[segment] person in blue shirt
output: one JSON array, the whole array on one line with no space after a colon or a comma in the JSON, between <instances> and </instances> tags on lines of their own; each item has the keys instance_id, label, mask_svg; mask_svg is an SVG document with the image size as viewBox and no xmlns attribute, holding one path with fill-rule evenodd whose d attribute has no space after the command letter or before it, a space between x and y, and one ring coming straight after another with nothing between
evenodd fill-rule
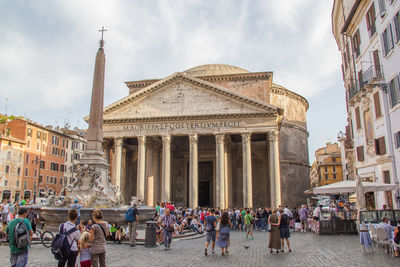
<instances>
[{"instance_id":1,"label":"person in blue shirt","mask_svg":"<svg viewBox=\"0 0 400 267\"><path fill-rule=\"evenodd\" d=\"M75 209L77 210L78 214L78 218L76 222L74 223L77 225L81 224L80 223L80 210L83 206L78 199L75 199L73 204L70 205L70 208Z\"/></svg>"}]
</instances>

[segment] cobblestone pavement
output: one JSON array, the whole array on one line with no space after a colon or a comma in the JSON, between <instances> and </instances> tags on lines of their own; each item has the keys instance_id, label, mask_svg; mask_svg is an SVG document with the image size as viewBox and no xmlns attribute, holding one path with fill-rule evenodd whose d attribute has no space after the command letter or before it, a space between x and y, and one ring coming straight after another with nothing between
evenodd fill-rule
<instances>
[{"instance_id":1,"label":"cobblestone pavement","mask_svg":"<svg viewBox=\"0 0 400 267\"><path fill-rule=\"evenodd\" d=\"M117 245L111 244L107 245L107 266L214 266L400 266L400 259L395 259L384 253L362 253L360 249L358 236L317 236L311 233L293 233L291 239L293 253L288 253L270 254L267 248L268 233L262 232L255 232L255 239L246 241L244 233L240 232L232 232L231 237L230 255L220 256L220 250L216 249L216 254L212 256L209 248L209 256L204 256L204 246L205 238L189 240L177 240L173 242L169 251L164 251L161 246L154 248L147 248L140 246L133 248L126 245ZM29 266L56 266L56 262L49 250L40 245L34 245L29 254ZM9 266L9 248L5 246L0 246L0 266ZM245 246L250 246L246 250Z\"/></svg>"}]
</instances>

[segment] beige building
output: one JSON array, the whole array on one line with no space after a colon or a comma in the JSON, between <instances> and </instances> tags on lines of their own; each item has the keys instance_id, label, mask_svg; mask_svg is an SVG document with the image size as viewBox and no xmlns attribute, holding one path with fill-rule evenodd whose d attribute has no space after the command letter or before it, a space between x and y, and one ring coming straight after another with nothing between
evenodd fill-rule
<instances>
[{"instance_id":1,"label":"beige building","mask_svg":"<svg viewBox=\"0 0 400 267\"><path fill-rule=\"evenodd\" d=\"M125 82L129 89L128 96L104 108L103 123L105 156L111 164L112 181L120 190L126 202L133 196L143 199L149 206L161 201L174 201L178 206L251 207L259 207L285 205L295 206L304 203L304 190L309 188L308 134L306 122L306 114L308 103L305 98L287 89L272 82L273 72L251 72L238 67L221 64L199 66L161 79Z\"/></svg>"},{"instance_id":2,"label":"beige building","mask_svg":"<svg viewBox=\"0 0 400 267\"><path fill-rule=\"evenodd\" d=\"M320 148L316 150L315 155L315 160L313 163L310 174L311 187L317 187L338 182L343 181L343 176L341 154L341 149L337 143L327 143L325 147Z\"/></svg>"}]
</instances>

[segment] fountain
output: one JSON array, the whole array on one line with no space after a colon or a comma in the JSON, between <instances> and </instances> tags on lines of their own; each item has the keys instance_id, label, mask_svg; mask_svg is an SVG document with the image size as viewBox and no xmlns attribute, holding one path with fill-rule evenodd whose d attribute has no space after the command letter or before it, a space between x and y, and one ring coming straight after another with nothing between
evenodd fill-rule
<instances>
[{"instance_id":1,"label":"fountain","mask_svg":"<svg viewBox=\"0 0 400 267\"><path fill-rule=\"evenodd\" d=\"M87 133L87 144L85 153L79 163L73 183L65 187L68 194L63 201L59 201L60 198L56 196L49 196L48 201L45 207L35 207L40 217L50 225L57 225L67 220L68 208L74 199L78 199L84 206L81 210L81 220L86 221L91 218L91 213L94 208L99 208L103 213L103 219L109 222L125 223L125 213L130 205L123 205L124 201L117 186L112 185L109 173L109 164L103 156L102 146L103 138L102 126L103 120L104 87L105 67L105 59L103 34L105 30L103 26L100 44L96 57L89 121L89 127ZM139 216L140 223L147 221L153 217L155 210L153 207L144 206L140 199L133 198L131 204L135 203L138 204Z\"/></svg>"}]
</instances>

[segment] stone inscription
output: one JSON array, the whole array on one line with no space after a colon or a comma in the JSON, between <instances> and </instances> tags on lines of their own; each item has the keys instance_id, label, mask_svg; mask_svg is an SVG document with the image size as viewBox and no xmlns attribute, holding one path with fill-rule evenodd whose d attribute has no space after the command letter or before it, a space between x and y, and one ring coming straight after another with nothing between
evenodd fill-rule
<instances>
[{"instance_id":1,"label":"stone inscription","mask_svg":"<svg viewBox=\"0 0 400 267\"><path fill-rule=\"evenodd\" d=\"M187 122L165 123L141 124L127 125L123 126L123 132L150 131L154 131L180 129L188 130L193 129L205 129L228 128L237 128L241 126L241 121L231 121L209 122L200 121L198 122Z\"/></svg>"}]
</instances>

